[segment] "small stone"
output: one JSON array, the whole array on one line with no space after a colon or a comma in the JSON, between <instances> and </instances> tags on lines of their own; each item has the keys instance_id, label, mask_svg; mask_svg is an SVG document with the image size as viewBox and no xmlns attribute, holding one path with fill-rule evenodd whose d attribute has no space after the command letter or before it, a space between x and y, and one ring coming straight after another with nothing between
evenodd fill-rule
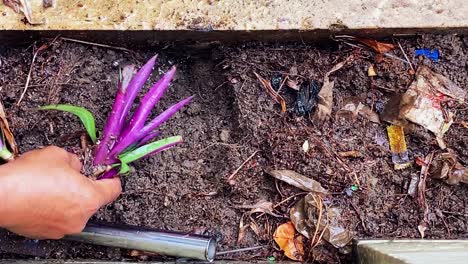
<instances>
[{"instance_id":1,"label":"small stone","mask_svg":"<svg viewBox=\"0 0 468 264\"><path fill-rule=\"evenodd\" d=\"M228 130L223 129L222 131L221 129L220 137L221 141L225 143L227 143L229 141L230 135L230 131Z\"/></svg>"},{"instance_id":2,"label":"small stone","mask_svg":"<svg viewBox=\"0 0 468 264\"><path fill-rule=\"evenodd\" d=\"M190 169L195 167L196 166L196 162L188 160L186 160L182 162L182 166L186 168L189 168Z\"/></svg>"}]
</instances>

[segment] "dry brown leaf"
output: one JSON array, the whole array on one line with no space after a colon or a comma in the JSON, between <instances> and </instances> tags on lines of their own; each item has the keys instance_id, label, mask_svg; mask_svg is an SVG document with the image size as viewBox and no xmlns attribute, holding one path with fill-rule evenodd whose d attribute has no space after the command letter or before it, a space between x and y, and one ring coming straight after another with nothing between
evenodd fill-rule
<instances>
[{"instance_id":1,"label":"dry brown leaf","mask_svg":"<svg viewBox=\"0 0 468 264\"><path fill-rule=\"evenodd\" d=\"M453 151L449 150L448 152L438 154L434 159L429 169L429 175L433 178L442 180L451 185L456 185L460 183L468 184L468 168L464 167L458 160L457 156Z\"/></svg>"},{"instance_id":2,"label":"dry brown leaf","mask_svg":"<svg viewBox=\"0 0 468 264\"><path fill-rule=\"evenodd\" d=\"M326 189L322 187L320 183L312 179L302 175L294 171L290 170L277 170L267 169L266 172L273 177L277 179L285 182L291 185L301 189L305 191L311 192L324 193L329 193Z\"/></svg>"},{"instance_id":3,"label":"dry brown leaf","mask_svg":"<svg viewBox=\"0 0 468 264\"><path fill-rule=\"evenodd\" d=\"M281 105L281 108L282 112L286 112L286 102L284 98L279 94L275 91L271 85L270 81L269 81L265 79L255 72L254 73L259 80L262 84L263 86L274 100Z\"/></svg>"},{"instance_id":4,"label":"dry brown leaf","mask_svg":"<svg viewBox=\"0 0 468 264\"><path fill-rule=\"evenodd\" d=\"M460 123L464 128L468 129L468 121L461 121Z\"/></svg>"},{"instance_id":5,"label":"dry brown leaf","mask_svg":"<svg viewBox=\"0 0 468 264\"><path fill-rule=\"evenodd\" d=\"M273 212L274 208L274 203L262 200L260 201L253 205L243 205L237 206L237 208L244 209L252 209L249 211L249 215L256 213L264 213L269 214L276 217L281 217Z\"/></svg>"},{"instance_id":6,"label":"dry brown leaf","mask_svg":"<svg viewBox=\"0 0 468 264\"><path fill-rule=\"evenodd\" d=\"M19 151L14 138L13 134L10 129L9 126L6 116L5 110L3 106L3 104L0 99L0 136L3 134L6 140L6 142L13 153L14 156L17 156L19 153Z\"/></svg>"},{"instance_id":7,"label":"dry brown leaf","mask_svg":"<svg viewBox=\"0 0 468 264\"><path fill-rule=\"evenodd\" d=\"M356 37L353 39L371 48L375 51L382 54L383 53L385 53L395 48L395 47L393 44L381 42L377 41L373 39L369 39L365 38Z\"/></svg>"},{"instance_id":8,"label":"dry brown leaf","mask_svg":"<svg viewBox=\"0 0 468 264\"><path fill-rule=\"evenodd\" d=\"M317 245L322 238L334 246L338 248L346 246L352 239L352 233L343 227L342 227L340 210L338 208L330 207L326 207L323 202L323 199L317 194L310 193L297 202L290 210L290 218L292 221L295 228L299 233L312 240L313 244Z\"/></svg>"},{"instance_id":9,"label":"dry brown leaf","mask_svg":"<svg viewBox=\"0 0 468 264\"><path fill-rule=\"evenodd\" d=\"M317 107L314 113L313 118L315 121L322 122L329 118L331 114L333 102L333 93L334 81L330 81L329 77L333 72L337 71L342 68L345 64L354 59L354 55L351 55L343 61L335 65L330 71L326 73L324 77L324 81L321 89L317 97L318 99Z\"/></svg>"},{"instance_id":10,"label":"dry brown leaf","mask_svg":"<svg viewBox=\"0 0 468 264\"><path fill-rule=\"evenodd\" d=\"M371 77L377 76L377 74L375 70L373 65L371 64L368 68L368 76Z\"/></svg>"},{"instance_id":11,"label":"dry brown leaf","mask_svg":"<svg viewBox=\"0 0 468 264\"><path fill-rule=\"evenodd\" d=\"M245 214L241 216L241 219L239 225L239 230L237 242L238 246L241 243L245 236L246 231L249 227L250 226L249 224L245 225L244 222Z\"/></svg>"},{"instance_id":12,"label":"dry brown leaf","mask_svg":"<svg viewBox=\"0 0 468 264\"><path fill-rule=\"evenodd\" d=\"M360 100L356 97L352 97L345 99L345 101L344 105L336 114L336 116L341 116L345 117L350 116L351 118L355 118L358 114L364 117L370 121L376 123L380 124L380 119L378 114L376 113L369 107L360 102Z\"/></svg>"},{"instance_id":13,"label":"dry brown leaf","mask_svg":"<svg viewBox=\"0 0 468 264\"><path fill-rule=\"evenodd\" d=\"M302 238L302 236L296 237L296 232L292 222L288 222L278 226L273 236L275 241L278 245L284 252L285 255L290 259L298 261L303 261L304 249Z\"/></svg>"}]
</instances>

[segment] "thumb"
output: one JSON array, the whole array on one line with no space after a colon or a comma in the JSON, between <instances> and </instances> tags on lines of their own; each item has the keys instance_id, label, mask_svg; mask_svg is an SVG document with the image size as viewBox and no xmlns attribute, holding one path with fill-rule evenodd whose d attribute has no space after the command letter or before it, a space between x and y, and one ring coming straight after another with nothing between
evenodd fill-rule
<instances>
[{"instance_id":1,"label":"thumb","mask_svg":"<svg viewBox=\"0 0 468 264\"><path fill-rule=\"evenodd\" d=\"M99 180L93 181L94 187L98 194L97 195L99 202L101 206L108 204L114 201L120 194L122 190L120 178L116 177L117 178Z\"/></svg>"}]
</instances>

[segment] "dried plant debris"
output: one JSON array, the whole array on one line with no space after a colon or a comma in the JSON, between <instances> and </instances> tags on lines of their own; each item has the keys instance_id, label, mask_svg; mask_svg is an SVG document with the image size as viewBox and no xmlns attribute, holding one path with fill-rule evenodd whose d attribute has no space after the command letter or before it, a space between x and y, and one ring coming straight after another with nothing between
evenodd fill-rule
<instances>
[{"instance_id":1,"label":"dried plant debris","mask_svg":"<svg viewBox=\"0 0 468 264\"><path fill-rule=\"evenodd\" d=\"M350 231L343 227L341 223L341 214L339 209L335 207L327 207L320 196L320 195L310 193L295 204L290 211L290 217L297 231L311 240L312 245L317 245L322 238L334 246L338 248L344 247L351 241L353 237Z\"/></svg>"},{"instance_id":2,"label":"dried plant debris","mask_svg":"<svg viewBox=\"0 0 468 264\"><path fill-rule=\"evenodd\" d=\"M264 213L277 217L281 217L280 215L273 213L274 208L274 204L271 202L262 200L253 205L245 205L237 206L237 208L244 209L250 209L249 214L250 215L256 213Z\"/></svg>"},{"instance_id":3,"label":"dried plant debris","mask_svg":"<svg viewBox=\"0 0 468 264\"><path fill-rule=\"evenodd\" d=\"M380 123L380 119L377 113L376 113L369 107L360 102L360 100L356 97L345 98L344 106L336 113L336 116L355 119L356 118L358 114L364 117L370 121L376 123Z\"/></svg>"},{"instance_id":4,"label":"dried plant debris","mask_svg":"<svg viewBox=\"0 0 468 264\"><path fill-rule=\"evenodd\" d=\"M442 180L448 184L452 185L456 185L460 183L468 184L468 168L463 166L458 160L457 156L451 149L447 152L436 155L433 161L429 170L429 176L433 178Z\"/></svg>"},{"instance_id":5,"label":"dried plant debris","mask_svg":"<svg viewBox=\"0 0 468 264\"><path fill-rule=\"evenodd\" d=\"M312 179L302 175L294 171L290 170L279 170L267 169L266 172L273 177L305 191L311 192L324 193L329 193L326 189L322 187L320 183Z\"/></svg>"},{"instance_id":6,"label":"dried plant debris","mask_svg":"<svg viewBox=\"0 0 468 264\"><path fill-rule=\"evenodd\" d=\"M271 82L261 76L255 72L254 73L255 75L261 83L262 85L268 93L276 102L280 104L282 112L286 112L286 102L284 98L273 88Z\"/></svg>"},{"instance_id":7,"label":"dried plant debris","mask_svg":"<svg viewBox=\"0 0 468 264\"><path fill-rule=\"evenodd\" d=\"M330 118L333 104L333 95L334 81L329 80L330 75L336 71L340 70L345 64L353 60L355 56L351 55L343 61L337 64L329 71L325 74L323 84L318 95L318 102L316 110L312 119L318 122L322 122Z\"/></svg>"},{"instance_id":8,"label":"dried plant debris","mask_svg":"<svg viewBox=\"0 0 468 264\"><path fill-rule=\"evenodd\" d=\"M455 103L463 103L466 96L466 92L451 81L442 75L435 73L425 66L420 66L416 74L416 78L405 93L392 98L385 108L381 116L382 119L393 124L404 125L406 120L413 122L422 126L435 134L437 138L441 139L453 122L454 114L448 110L449 106Z\"/></svg>"},{"instance_id":9,"label":"dried plant debris","mask_svg":"<svg viewBox=\"0 0 468 264\"><path fill-rule=\"evenodd\" d=\"M388 52L394 49L395 47L396 46L390 43L386 43L382 42L372 39L365 38L346 35L339 35L341 36L336 36L334 37L338 40L349 40L351 41L360 43L372 49L376 52L381 54L384 53Z\"/></svg>"},{"instance_id":10,"label":"dried plant debris","mask_svg":"<svg viewBox=\"0 0 468 264\"><path fill-rule=\"evenodd\" d=\"M6 113L2 102L0 99L0 137L4 137L5 141L4 142L6 143L8 148L13 152L13 156L15 156L16 157L19 153L19 151L15 140L12 132L9 126L8 121L6 117Z\"/></svg>"},{"instance_id":11,"label":"dried plant debris","mask_svg":"<svg viewBox=\"0 0 468 264\"><path fill-rule=\"evenodd\" d=\"M301 236L296 236L296 231L292 222L288 222L278 226L273 236L274 239L280 248L289 259L299 261L303 261L304 252L303 237Z\"/></svg>"}]
</instances>

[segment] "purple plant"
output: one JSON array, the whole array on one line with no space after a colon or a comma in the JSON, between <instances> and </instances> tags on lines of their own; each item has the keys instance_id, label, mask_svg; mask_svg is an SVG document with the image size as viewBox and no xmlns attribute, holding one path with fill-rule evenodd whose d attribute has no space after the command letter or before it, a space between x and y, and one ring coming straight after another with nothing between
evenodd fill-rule
<instances>
[{"instance_id":1,"label":"purple plant","mask_svg":"<svg viewBox=\"0 0 468 264\"><path fill-rule=\"evenodd\" d=\"M182 138L178 136L170 137L153 142L159 135L158 127L172 116L180 109L191 101L192 96L185 99L173 105L153 119L147 122L148 117L167 89L176 71L175 66L163 76L159 81L155 83L141 100L139 105L129 119L130 111L139 92L150 75L157 59L155 55L134 75L134 66L128 66L123 69L119 83L115 101L106 123L100 140L98 141L96 135L95 120L92 114L84 108L71 105L47 105L40 109L65 111L77 115L84 124L91 139L96 145L94 153L93 166L106 168L105 172L98 179L111 178L118 174L129 172L128 164L134 161L160 152L182 142Z\"/></svg>"}]
</instances>

